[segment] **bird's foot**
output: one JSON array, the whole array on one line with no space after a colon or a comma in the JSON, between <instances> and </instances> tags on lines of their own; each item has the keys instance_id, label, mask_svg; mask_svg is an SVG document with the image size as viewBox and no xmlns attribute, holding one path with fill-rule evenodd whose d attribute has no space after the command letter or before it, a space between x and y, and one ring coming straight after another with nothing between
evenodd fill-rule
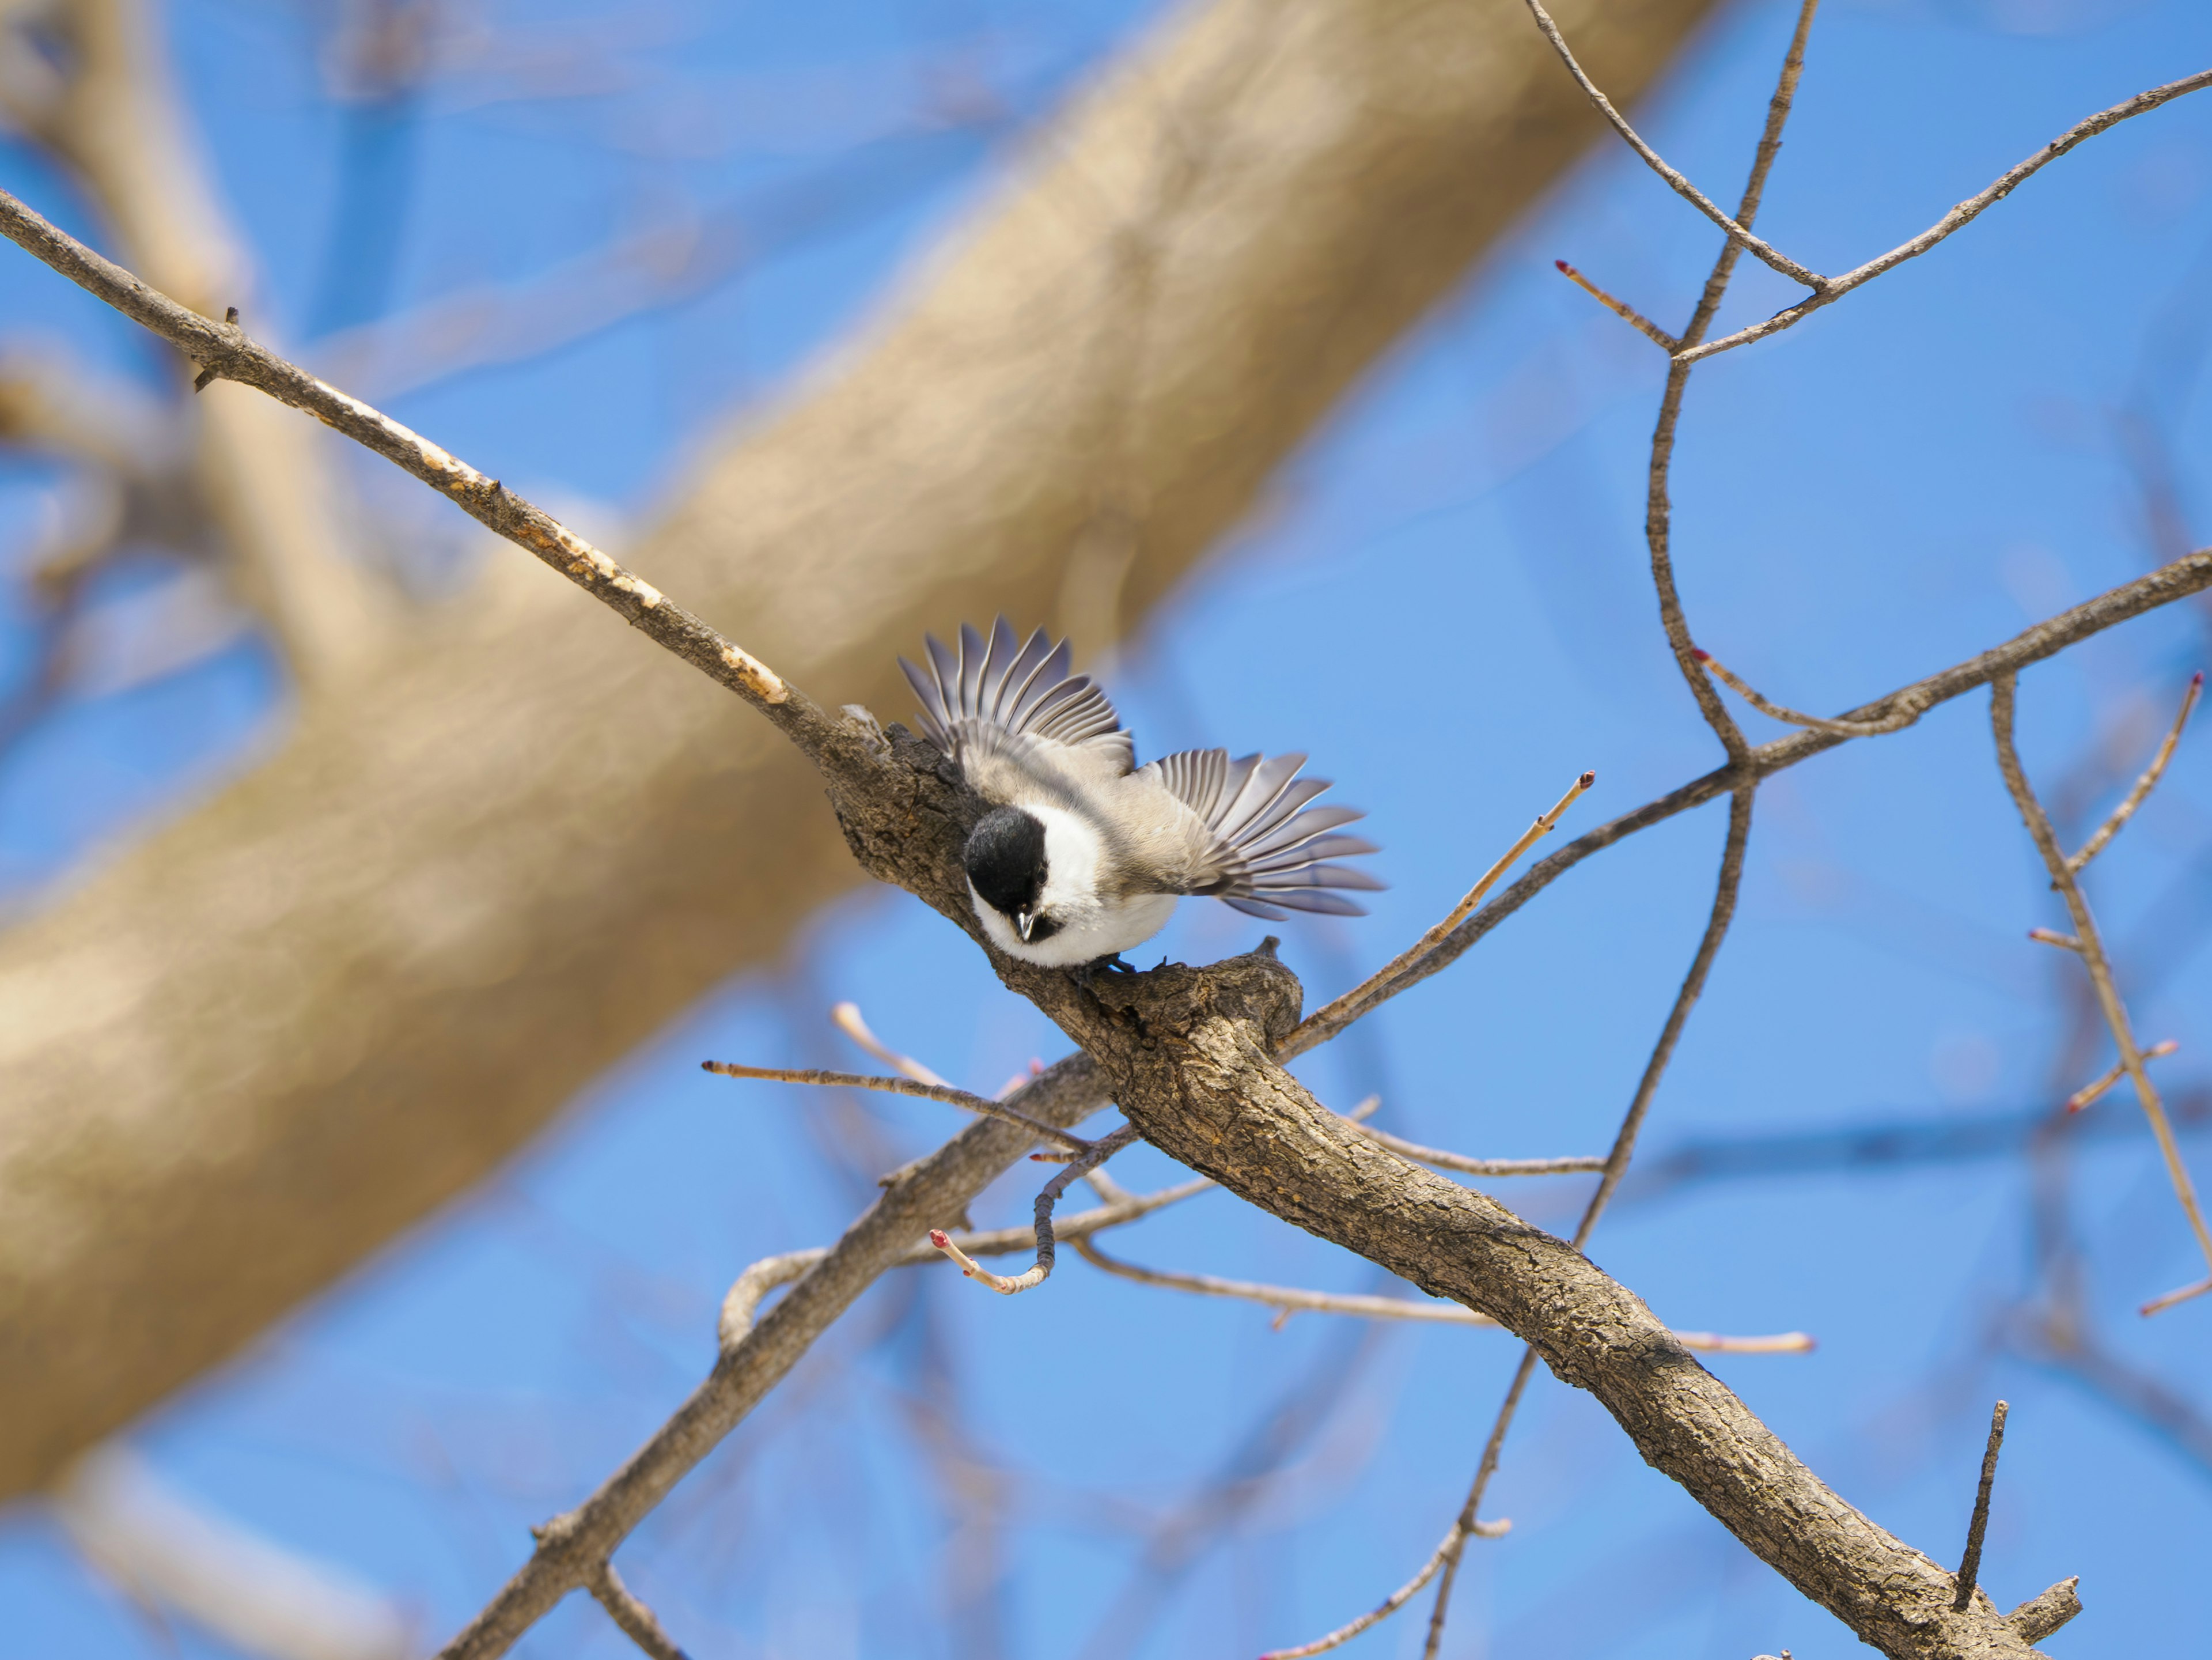
<instances>
[{"instance_id":1,"label":"bird's foot","mask_svg":"<svg viewBox=\"0 0 2212 1660\"><path fill-rule=\"evenodd\" d=\"M1135 967L1124 960L1118 952L1094 959L1071 970L1079 982L1088 985L1094 978L1102 975L1132 974L1139 972Z\"/></svg>"}]
</instances>

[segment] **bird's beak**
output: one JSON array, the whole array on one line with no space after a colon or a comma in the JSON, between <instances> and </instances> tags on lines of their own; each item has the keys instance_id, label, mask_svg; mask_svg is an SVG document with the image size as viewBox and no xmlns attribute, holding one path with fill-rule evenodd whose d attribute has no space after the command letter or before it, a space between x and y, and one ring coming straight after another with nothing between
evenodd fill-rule
<instances>
[{"instance_id":1,"label":"bird's beak","mask_svg":"<svg viewBox=\"0 0 2212 1660\"><path fill-rule=\"evenodd\" d=\"M1025 943L1029 941L1036 919L1034 913L1025 909L1018 912L1016 920L1020 938Z\"/></svg>"}]
</instances>

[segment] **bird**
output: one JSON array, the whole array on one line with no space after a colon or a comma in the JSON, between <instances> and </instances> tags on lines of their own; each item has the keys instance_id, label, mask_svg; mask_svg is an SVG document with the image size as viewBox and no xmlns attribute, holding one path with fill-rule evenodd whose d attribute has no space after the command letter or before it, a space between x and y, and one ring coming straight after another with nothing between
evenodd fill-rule
<instances>
[{"instance_id":1,"label":"bird","mask_svg":"<svg viewBox=\"0 0 2212 1660\"><path fill-rule=\"evenodd\" d=\"M1002 615L987 639L971 624L960 627L957 650L926 635L927 668L898 659L920 701L923 735L956 763L965 782L988 806L967 837L962 854L974 911L989 940L1008 956L1044 967L1118 966L1120 956L1158 933L1184 896L1210 896L1248 915L1279 921L1290 909L1345 916L1365 914L1343 891L1379 891L1384 885L1364 871L1329 861L1380 850L1370 842L1337 831L1364 814L1347 806L1310 806L1329 781L1299 777L1305 755L1230 757L1225 748L1185 751L1138 766L1133 741L1101 688L1071 670L1071 646L1037 629L1024 643Z\"/></svg>"}]
</instances>

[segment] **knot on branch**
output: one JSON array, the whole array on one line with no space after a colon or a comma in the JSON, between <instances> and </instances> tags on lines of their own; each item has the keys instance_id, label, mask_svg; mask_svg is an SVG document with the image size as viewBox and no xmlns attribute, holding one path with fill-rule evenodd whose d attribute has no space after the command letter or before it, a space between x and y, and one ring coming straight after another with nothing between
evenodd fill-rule
<instances>
[{"instance_id":1,"label":"knot on branch","mask_svg":"<svg viewBox=\"0 0 2212 1660\"><path fill-rule=\"evenodd\" d=\"M2056 1632L2081 1612L2077 1576L2056 1584L2033 1598L2021 1603L2006 1616L2007 1622L2027 1641L2033 1645Z\"/></svg>"},{"instance_id":2,"label":"knot on branch","mask_svg":"<svg viewBox=\"0 0 2212 1660\"><path fill-rule=\"evenodd\" d=\"M198 358L202 366L192 383L192 391L196 394L203 391L216 380L225 376L250 344L243 330L238 326L240 313L237 307L227 307L222 330L226 337L226 346L213 354Z\"/></svg>"},{"instance_id":3,"label":"knot on branch","mask_svg":"<svg viewBox=\"0 0 2212 1660\"><path fill-rule=\"evenodd\" d=\"M1302 1009L1303 988L1296 975L1276 957L1277 940L1271 935L1254 952L1200 968L1175 963L1136 974L1094 976L1088 988L1103 1008L1127 1018L1148 1043L1187 1041L1204 1025L1223 1020L1256 1028L1269 1053L1297 1026Z\"/></svg>"}]
</instances>

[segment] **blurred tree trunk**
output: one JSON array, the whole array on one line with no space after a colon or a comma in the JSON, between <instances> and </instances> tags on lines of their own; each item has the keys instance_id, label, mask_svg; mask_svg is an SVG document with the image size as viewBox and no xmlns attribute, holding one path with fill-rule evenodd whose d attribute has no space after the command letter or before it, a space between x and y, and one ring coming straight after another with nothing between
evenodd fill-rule
<instances>
[{"instance_id":1,"label":"blurred tree trunk","mask_svg":"<svg viewBox=\"0 0 2212 1660\"><path fill-rule=\"evenodd\" d=\"M592 1077L731 972L773 959L799 921L858 876L807 769L750 713L507 550L479 587L356 671L313 675L284 746L252 774L95 870L0 946L0 1493L31 1487L496 1166ZM1250 505L1272 470L1599 130L1517 0L1224 0L1171 18L1033 145L1000 196L915 272L886 312L763 421L716 441L657 531L621 556L820 698L904 713L893 655L964 617L1057 621L1095 648L1161 596ZM1559 16L1598 80L1624 99L1648 85L1711 0L1565 0ZM272 448L265 492L297 494ZM217 386L217 410L255 394Z\"/></svg>"}]
</instances>

